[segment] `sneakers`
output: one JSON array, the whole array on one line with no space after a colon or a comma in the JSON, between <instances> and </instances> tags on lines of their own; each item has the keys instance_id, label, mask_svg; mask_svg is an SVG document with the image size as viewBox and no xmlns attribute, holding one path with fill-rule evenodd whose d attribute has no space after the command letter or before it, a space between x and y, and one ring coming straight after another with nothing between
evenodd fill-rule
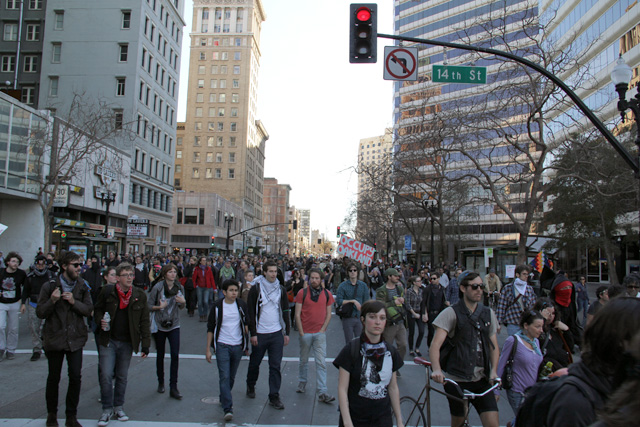
<instances>
[{"instance_id":1,"label":"sneakers","mask_svg":"<svg viewBox=\"0 0 640 427\"><path fill-rule=\"evenodd\" d=\"M306 383L307 382L299 382L298 387L296 391L296 393L305 393Z\"/></svg>"},{"instance_id":2,"label":"sneakers","mask_svg":"<svg viewBox=\"0 0 640 427\"><path fill-rule=\"evenodd\" d=\"M176 399L176 400L180 400L184 397L183 396L179 391L177 388L171 388L170 391L170 397Z\"/></svg>"},{"instance_id":3,"label":"sneakers","mask_svg":"<svg viewBox=\"0 0 640 427\"><path fill-rule=\"evenodd\" d=\"M129 418L123 410L122 407L116 407L115 410L115 416L118 421L127 421L130 419Z\"/></svg>"},{"instance_id":4,"label":"sneakers","mask_svg":"<svg viewBox=\"0 0 640 427\"><path fill-rule=\"evenodd\" d=\"M320 402L327 403L327 404L332 402L335 401L335 397L327 394L325 393L323 393L318 396L318 399Z\"/></svg>"},{"instance_id":5,"label":"sneakers","mask_svg":"<svg viewBox=\"0 0 640 427\"><path fill-rule=\"evenodd\" d=\"M415 349L415 353L418 357L422 357L422 354L419 349Z\"/></svg>"},{"instance_id":6,"label":"sneakers","mask_svg":"<svg viewBox=\"0 0 640 427\"><path fill-rule=\"evenodd\" d=\"M3 360L6 352L5 350L0 350L0 363Z\"/></svg>"},{"instance_id":7,"label":"sneakers","mask_svg":"<svg viewBox=\"0 0 640 427\"><path fill-rule=\"evenodd\" d=\"M231 411L224 413L224 421L231 421L233 418L233 413Z\"/></svg>"},{"instance_id":8,"label":"sneakers","mask_svg":"<svg viewBox=\"0 0 640 427\"><path fill-rule=\"evenodd\" d=\"M41 357L41 352L33 352L32 357L31 355L30 361L36 361L40 359Z\"/></svg>"},{"instance_id":9,"label":"sneakers","mask_svg":"<svg viewBox=\"0 0 640 427\"><path fill-rule=\"evenodd\" d=\"M82 425L78 422L77 417L76 415L68 415L65 422L65 427L82 427Z\"/></svg>"},{"instance_id":10,"label":"sneakers","mask_svg":"<svg viewBox=\"0 0 640 427\"><path fill-rule=\"evenodd\" d=\"M280 397L275 397L271 399L270 398L269 405L270 405L276 409L281 410L285 409L285 407L284 405L279 398Z\"/></svg>"},{"instance_id":11,"label":"sneakers","mask_svg":"<svg viewBox=\"0 0 640 427\"><path fill-rule=\"evenodd\" d=\"M15 354L11 352L8 352L7 350L6 354L6 358L7 360L11 360L15 359Z\"/></svg>"},{"instance_id":12,"label":"sneakers","mask_svg":"<svg viewBox=\"0 0 640 427\"><path fill-rule=\"evenodd\" d=\"M58 413L48 413L47 419L46 422L46 427L58 427L57 414Z\"/></svg>"},{"instance_id":13,"label":"sneakers","mask_svg":"<svg viewBox=\"0 0 640 427\"><path fill-rule=\"evenodd\" d=\"M256 397L255 391L255 387L253 386L247 386L247 389L246 394L248 398L252 398L252 399Z\"/></svg>"},{"instance_id":14,"label":"sneakers","mask_svg":"<svg viewBox=\"0 0 640 427\"><path fill-rule=\"evenodd\" d=\"M411 357L415 357L416 355L414 351L410 351L410 353L409 353Z\"/></svg>"},{"instance_id":15,"label":"sneakers","mask_svg":"<svg viewBox=\"0 0 640 427\"><path fill-rule=\"evenodd\" d=\"M109 423L109 421L112 415L113 415L111 411L105 411L101 416L98 422L98 427L106 427Z\"/></svg>"}]
</instances>

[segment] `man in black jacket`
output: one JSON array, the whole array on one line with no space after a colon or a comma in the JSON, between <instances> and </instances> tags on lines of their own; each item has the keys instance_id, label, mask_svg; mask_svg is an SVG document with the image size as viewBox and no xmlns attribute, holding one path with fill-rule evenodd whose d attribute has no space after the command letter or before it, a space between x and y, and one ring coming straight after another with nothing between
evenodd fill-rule
<instances>
[{"instance_id":1,"label":"man in black jacket","mask_svg":"<svg viewBox=\"0 0 640 427\"><path fill-rule=\"evenodd\" d=\"M89 288L79 274L82 264L80 255L73 252L65 252L58 263L62 272L55 282L48 282L43 285L39 296L36 312L38 317L45 320L43 331L43 347L48 360L49 373L46 386L46 401L48 414L46 424L49 427L57 426L58 391L63 360L66 356L68 366L69 382L66 400L66 427L81 427L77 420L77 414L81 385L82 353L83 348L88 338L88 331L84 317L89 317L93 309Z\"/></svg>"}]
</instances>

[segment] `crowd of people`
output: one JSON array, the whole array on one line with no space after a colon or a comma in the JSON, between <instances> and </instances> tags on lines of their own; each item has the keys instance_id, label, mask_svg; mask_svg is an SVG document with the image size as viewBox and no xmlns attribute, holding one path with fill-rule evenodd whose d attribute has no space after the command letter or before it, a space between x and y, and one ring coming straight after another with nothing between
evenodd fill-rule
<instances>
[{"instance_id":1,"label":"crowd of people","mask_svg":"<svg viewBox=\"0 0 640 427\"><path fill-rule=\"evenodd\" d=\"M405 356L422 356L421 348L428 348L433 380L443 384L445 377L456 381L465 390L482 393L500 377L509 376L506 395L515 415L526 404L528 391L538 382L557 375L575 376L593 388L599 399L581 399L590 405L577 417L566 411L574 404L549 406L548 425L589 425L600 417L607 426L620 417L606 403L615 392L638 393L626 383L638 380L639 327L640 323L640 275L629 274L620 285L598 287L591 305L584 275L571 282L562 271L553 272L539 290L533 290L531 266L517 265L513 279L504 284L492 268L485 276L458 266L449 270L445 267L412 269L407 263L375 263L369 268L351 260L307 257L191 256L176 254L149 256L109 253L105 259L93 254L85 261L79 254L64 251L56 261L54 254L38 254L28 269L21 269L22 257L13 251L4 258L5 267L0 269L0 359L14 359L18 340L18 314L27 314L33 349L31 361L38 361L44 351L50 368L46 384L47 426L57 426L58 392L63 362L67 359L69 382L65 406L66 426L78 426L77 411L81 385L82 352L90 330L95 337L99 358L98 371L102 412L97 425L106 426L111 420L128 421L124 408L129 366L133 354L149 355L152 339L156 349L157 393L165 393L164 358L168 341L170 354L169 397L179 400L184 398L178 388L181 311L206 323L206 360L217 364L222 416L225 421L233 420L233 388L241 356L250 356L245 390L248 398L255 398L261 362L268 355L269 404L280 411L286 408L279 395L282 381L281 361L291 333L299 334L300 357L297 393L307 393L309 354L314 354L316 374L315 396L320 403L332 404L336 399L329 390L337 388L340 426L381 426L402 425L398 380ZM327 385L327 330L334 309L341 322L345 343L333 363L339 370L338 385ZM484 426L498 426L498 400L491 393L473 401ZM451 426L461 426L467 413L462 403L449 398ZM508 337L500 350L497 337L505 326ZM456 396L457 389L447 382L443 390ZM601 348L616 349L616 356L603 352ZM582 351L580 362L574 363L573 356ZM626 402L625 408L631 411L638 407ZM625 405L618 396L611 404ZM510 424L523 422L517 416ZM627 313L622 320L615 313Z\"/></svg>"}]
</instances>

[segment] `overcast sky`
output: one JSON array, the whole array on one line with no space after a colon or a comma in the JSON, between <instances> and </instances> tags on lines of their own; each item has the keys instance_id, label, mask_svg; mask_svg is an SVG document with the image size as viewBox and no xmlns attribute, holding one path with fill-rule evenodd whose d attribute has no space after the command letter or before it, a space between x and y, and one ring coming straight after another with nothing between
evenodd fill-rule
<instances>
[{"instance_id":1,"label":"overcast sky","mask_svg":"<svg viewBox=\"0 0 640 427\"><path fill-rule=\"evenodd\" d=\"M391 40L378 39L378 62L374 64L350 64L348 60L349 26L349 2L342 0L325 0L321 2L281 0L262 0L267 18L263 23L260 45L262 54L259 78L258 113L257 118L263 122L270 136L266 144L265 177L272 177L292 187L290 203L300 209L311 209L311 227L332 237L345 216L357 190L357 175L352 171L356 164L358 141L362 138L383 135L385 127L392 126L393 91L392 82L382 80L383 46L393 44ZM189 37L183 38L178 121L184 121L186 113ZM393 10L391 1L379 2L378 32L392 34ZM185 15L187 36L191 31L192 0L187 0Z\"/></svg>"}]
</instances>

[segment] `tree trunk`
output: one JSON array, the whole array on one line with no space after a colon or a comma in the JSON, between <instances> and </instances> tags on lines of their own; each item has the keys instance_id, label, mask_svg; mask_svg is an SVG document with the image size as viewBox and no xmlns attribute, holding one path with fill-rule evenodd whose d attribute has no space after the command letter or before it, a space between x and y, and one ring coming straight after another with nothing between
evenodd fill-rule
<instances>
[{"instance_id":1,"label":"tree trunk","mask_svg":"<svg viewBox=\"0 0 640 427\"><path fill-rule=\"evenodd\" d=\"M611 240L607 238L604 241L604 249L608 264L609 276L610 285L614 285L619 284L619 280L617 274L615 263L615 252L612 246Z\"/></svg>"},{"instance_id":2,"label":"tree trunk","mask_svg":"<svg viewBox=\"0 0 640 427\"><path fill-rule=\"evenodd\" d=\"M518 245L517 262L518 265L526 265L527 263L527 247L526 245L528 237L528 234L522 233L521 231Z\"/></svg>"}]
</instances>

